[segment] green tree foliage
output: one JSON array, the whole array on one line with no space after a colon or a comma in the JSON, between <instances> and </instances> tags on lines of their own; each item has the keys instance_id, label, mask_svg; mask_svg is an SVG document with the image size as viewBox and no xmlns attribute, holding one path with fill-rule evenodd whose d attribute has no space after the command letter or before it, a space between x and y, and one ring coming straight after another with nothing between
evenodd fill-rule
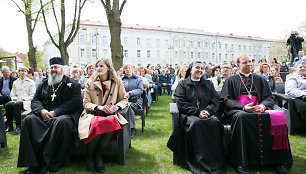
<instances>
[{"instance_id":1,"label":"green tree foliage","mask_svg":"<svg viewBox=\"0 0 306 174\"><path fill-rule=\"evenodd\" d=\"M39 51L36 51L36 58L37 66L36 70L38 68L45 69L45 68L42 58L43 52ZM24 64L26 67L30 67L29 58L28 60L28 55L25 55L24 60Z\"/></svg>"}]
</instances>

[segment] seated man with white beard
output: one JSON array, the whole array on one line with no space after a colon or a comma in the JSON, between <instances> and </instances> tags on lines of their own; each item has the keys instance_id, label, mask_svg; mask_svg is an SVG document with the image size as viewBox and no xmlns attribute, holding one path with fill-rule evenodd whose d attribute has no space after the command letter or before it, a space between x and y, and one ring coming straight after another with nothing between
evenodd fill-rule
<instances>
[{"instance_id":1,"label":"seated man with white beard","mask_svg":"<svg viewBox=\"0 0 306 174\"><path fill-rule=\"evenodd\" d=\"M21 129L20 142L17 167L29 167L26 173L30 174L33 173L47 173L56 172L59 167L63 166L69 155L69 145L71 141L72 133L73 128L77 125L80 113L81 91L81 85L65 76L63 71L64 59L57 57L49 59L50 67L50 76L42 82L38 87L31 103L32 112L24 119Z\"/></svg>"}]
</instances>

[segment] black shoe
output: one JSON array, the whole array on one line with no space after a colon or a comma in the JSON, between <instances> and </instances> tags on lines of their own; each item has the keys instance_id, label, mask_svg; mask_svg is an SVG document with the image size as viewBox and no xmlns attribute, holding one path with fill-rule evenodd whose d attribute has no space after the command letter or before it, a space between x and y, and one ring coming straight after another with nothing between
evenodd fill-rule
<instances>
[{"instance_id":1,"label":"black shoe","mask_svg":"<svg viewBox=\"0 0 306 174\"><path fill-rule=\"evenodd\" d=\"M276 173L281 174L289 174L289 171L286 166L282 165L277 167L276 168Z\"/></svg>"},{"instance_id":2,"label":"black shoe","mask_svg":"<svg viewBox=\"0 0 306 174\"><path fill-rule=\"evenodd\" d=\"M15 134L20 134L20 126L17 126L15 131L14 134L17 135Z\"/></svg>"},{"instance_id":3,"label":"black shoe","mask_svg":"<svg viewBox=\"0 0 306 174\"><path fill-rule=\"evenodd\" d=\"M14 126L8 126L8 129L7 127L6 132L10 132L10 131L14 130L13 127Z\"/></svg>"},{"instance_id":4,"label":"black shoe","mask_svg":"<svg viewBox=\"0 0 306 174\"><path fill-rule=\"evenodd\" d=\"M92 155L88 155L86 158L86 165L87 171L95 173L94 172L96 171L94 166L93 159Z\"/></svg>"},{"instance_id":5,"label":"black shoe","mask_svg":"<svg viewBox=\"0 0 306 174\"><path fill-rule=\"evenodd\" d=\"M101 153L97 153L96 158L96 172L99 173L104 173L104 163L102 158L102 154Z\"/></svg>"},{"instance_id":6,"label":"black shoe","mask_svg":"<svg viewBox=\"0 0 306 174\"><path fill-rule=\"evenodd\" d=\"M131 138L133 138L136 134L137 130L136 132L136 128L131 128Z\"/></svg>"},{"instance_id":7,"label":"black shoe","mask_svg":"<svg viewBox=\"0 0 306 174\"><path fill-rule=\"evenodd\" d=\"M249 174L249 172L247 166L239 166L235 168L237 169L236 170L238 174Z\"/></svg>"}]
</instances>

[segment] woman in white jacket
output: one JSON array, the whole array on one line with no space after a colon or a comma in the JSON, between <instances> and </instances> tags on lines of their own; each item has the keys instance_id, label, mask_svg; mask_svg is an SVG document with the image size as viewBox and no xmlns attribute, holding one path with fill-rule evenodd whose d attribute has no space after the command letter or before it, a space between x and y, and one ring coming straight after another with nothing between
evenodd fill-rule
<instances>
[{"instance_id":1,"label":"woman in white jacket","mask_svg":"<svg viewBox=\"0 0 306 174\"><path fill-rule=\"evenodd\" d=\"M15 118L16 129L14 133L15 134L19 134L20 132L21 118L21 110L30 110L30 104L33 97L36 89L34 81L30 79L27 77L28 71L29 70L25 67L18 69L20 76L17 80L14 81L12 89L10 95L12 101L8 102L6 105L6 114L8 125L7 133L8 132L13 130L13 119Z\"/></svg>"}]
</instances>

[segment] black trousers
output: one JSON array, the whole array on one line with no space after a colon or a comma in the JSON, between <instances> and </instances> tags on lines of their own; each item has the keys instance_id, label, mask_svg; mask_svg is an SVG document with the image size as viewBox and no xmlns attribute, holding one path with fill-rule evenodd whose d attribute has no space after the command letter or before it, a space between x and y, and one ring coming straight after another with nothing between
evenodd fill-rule
<instances>
[{"instance_id":1,"label":"black trousers","mask_svg":"<svg viewBox=\"0 0 306 174\"><path fill-rule=\"evenodd\" d=\"M21 111L23 108L23 102L15 102L11 101L7 103L6 106L5 111L6 109L6 115L7 121L9 126L13 126L13 121L15 118L15 122L16 126L20 126L21 124Z\"/></svg>"},{"instance_id":2,"label":"black trousers","mask_svg":"<svg viewBox=\"0 0 306 174\"><path fill-rule=\"evenodd\" d=\"M0 95L0 104L5 104L10 101L11 101L11 100L10 96L6 96L2 95L1 97Z\"/></svg>"}]
</instances>

